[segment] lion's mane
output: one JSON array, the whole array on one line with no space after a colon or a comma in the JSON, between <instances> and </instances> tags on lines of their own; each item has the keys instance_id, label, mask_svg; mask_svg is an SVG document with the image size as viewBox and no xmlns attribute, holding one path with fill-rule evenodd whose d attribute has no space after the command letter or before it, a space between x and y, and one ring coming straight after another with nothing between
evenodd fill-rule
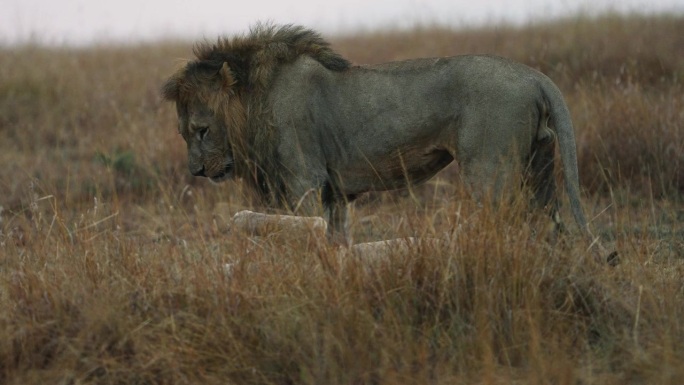
<instances>
[{"instance_id":1,"label":"lion's mane","mask_svg":"<svg viewBox=\"0 0 684 385\"><path fill-rule=\"evenodd\" d=\"M286 187L285 177L280 169L277 152L278 134L271 123L270 107L267 103L267 97L272 80L282 65L294 61L302 55L306 55L316 60L329 70L344 71L350 67L350 63L331 49L328 43L317 32L298 26L291 25L279 26L260 23L250 29L249 33L230 38L220 37L216 43L203 42L196 45L193 50L196 60L189 62L166 82L162 89L163 97L182 106L197 97L225 120L235 163L235 174L242 179L263 199L272 204L282 203ZM227 87L216 86L216 75L225 64L228 65L235 81Z\"/></svg>"}]
</instances>

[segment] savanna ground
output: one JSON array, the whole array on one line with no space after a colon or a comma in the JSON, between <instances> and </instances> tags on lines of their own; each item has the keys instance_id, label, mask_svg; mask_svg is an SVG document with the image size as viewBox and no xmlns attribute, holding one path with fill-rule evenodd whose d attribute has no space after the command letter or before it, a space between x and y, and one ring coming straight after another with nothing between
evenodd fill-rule
<instances>
[{"instance_id":1,"label":"savanna ground","mask_svg":"<svg viewBox=\"0 0 684 385\"><path fill-rule=\"evenodd\" d=\"M230 228L229 217L238 210L253 207L236 182L217 186L188 175L184 143L176 131L174 107L159 100L159 84L191 55L191 43L181 42L129 47L51 48L29 45L0 50L0 383L111 384L511 384L679 384L684 378L684 206L684 17L604 17L597 19L575 18L539 26L458 31L436 28L369 33L332 39L334 47L357 64L419 57L491 52L524 62L548 74L564 92L575 122L584 205L596 233L621 254L618 267L593 264L566 210L562 214L571 232L556 242L548 241L540 220L515 219L524 209L514 202L495 213L474 204L461 190L455 165L442 172L435 181L406 193L374 194L357 202L352 229L357 242L407 236L449 237L448 244L414 246L409 254L370 264L364 256L337 257L336 251L312 236L251 239ZM225 263L235 263L229 275Z\"/></svg>"}]
</instances>

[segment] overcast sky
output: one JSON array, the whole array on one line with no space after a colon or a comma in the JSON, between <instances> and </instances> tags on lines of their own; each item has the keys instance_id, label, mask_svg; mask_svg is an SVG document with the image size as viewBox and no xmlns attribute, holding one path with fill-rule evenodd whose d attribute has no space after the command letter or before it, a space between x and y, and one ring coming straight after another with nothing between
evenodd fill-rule
<instances>
[{"instance_id":1,"label":"overcast sky","mask_svg":"<svg viewBox=\"0 0 684 385\"><path fill-rule=\"evenodd\" d=\"M659 13L684 13L684 0L444 0L304 0L300 1L268 0L124 0L104 1L82 0L0 0L0 44L15 44L29 40L46 44L87 44L95 42L131 42L175 38L192 39L244 31L257 20L269 20L281 23L303 24L329 34L375 29L389 26L407 28L417 24L436 23L454 27L475 26L487 23L524 23L569 15L579 12L592 13L605 11Z\"/></svg>"}]
</instances>

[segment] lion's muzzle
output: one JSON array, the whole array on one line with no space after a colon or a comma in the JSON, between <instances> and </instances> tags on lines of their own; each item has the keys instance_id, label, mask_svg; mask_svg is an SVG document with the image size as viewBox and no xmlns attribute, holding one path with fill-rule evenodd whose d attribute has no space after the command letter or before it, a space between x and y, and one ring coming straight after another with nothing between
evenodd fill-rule
<instances>
[{"instance_id":1,"label":"lion's muzzle","mask_svg":"<svg viewBox=\"0 0 684 385\"><path fill-rule=\"evenodd\" d=\"M205 177L207 176L205 173L205 167L203 166L198 170L193 170L191 169L190 171L193 176L201 177Z\"/></svg>"},{"instance_id":2,"label":"lion's muzzle","mask_svg":"<svg viewBox=\"0 0 684 385\"><path fill-rule=\"evenodd\" d=\"M233 164L231 163L232 164L227 164L222 171L215 175L209 177L211 181L215 183L219 183L227 180L232 178L233 176Z\"/></svg>"}]
</instances>

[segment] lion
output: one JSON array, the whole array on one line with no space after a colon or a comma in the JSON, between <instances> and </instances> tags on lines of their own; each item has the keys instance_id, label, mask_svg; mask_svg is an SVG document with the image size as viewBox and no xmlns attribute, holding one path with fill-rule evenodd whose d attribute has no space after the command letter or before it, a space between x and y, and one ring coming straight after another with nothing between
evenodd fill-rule
<instances>
[{"instance_id":1,"label":"lion","mask_svg":"<svg viewBox=\"0 0 684 385\"><path fill-rule=\"evenodd\" d=\"M198 44L194 49L195 58L168 79L162 89L163 98L176 104L179 131L187 144L189 172L216 182L239 178L268 205L310 216L322 210L328 223L328 237L335 242L348 242L347 206L362 193L403 188L426 181L453 161L457 161L462 179L478 200L490 197L496 200L521 170L529 175L534 205L546 209L558 230L562 229L554 175L554 153L557 140L565 185L573 217L582 232L592 238L580 201L576 144L569 110L557 86L545 75L520 63L490 55L468 55L438 58L425 58L374 65L353 65L334 51L318 33L300 26L259 24L247 34Z\"/></svg>"}]
</instances>

